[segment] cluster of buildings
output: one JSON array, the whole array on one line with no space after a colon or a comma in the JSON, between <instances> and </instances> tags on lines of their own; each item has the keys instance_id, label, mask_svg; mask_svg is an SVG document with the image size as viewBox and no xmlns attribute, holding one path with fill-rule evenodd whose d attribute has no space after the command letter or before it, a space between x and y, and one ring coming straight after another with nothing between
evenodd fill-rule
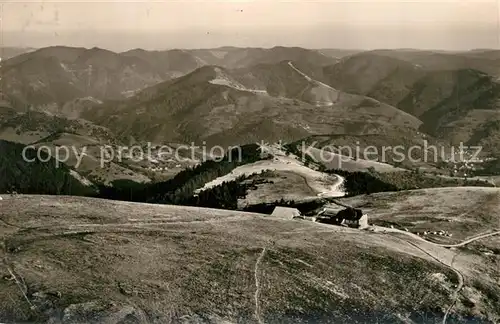
<instances>
[{"instance_id":1,"label":"cluster of buildings","mask_svg":"<svg viewBox=\"0 0 500 324\"><path fill-rule=\"evenodd\" d=\"M352 228L364 229L368 227L368 216L361 211L363 210L355 208L348 207L339 211L336 209L326 207L319 212L314 220L321 223L324 223L333 225L344 226ZM303 218L299 210L295 208L276 206L271 216L282 219L286 219Z\"/></svg>"},{"instance_id":2,"label":"cluster of buildings","mask_svg":"<svg viewBox=\"0 0 500 324\"><path fill-rule=\"evenodd\" d=\"M345 209L340 209L333 207L326 207L320 210L316 217L311 217L312 221L333 225L351 227L349 228L365 229L369 228L368 219L368 215L363 213L361 209L346 206ZM277 218L290 220L295 219L310 219L307 217L303 216L297 208L285 207L276 206L271 216ZM447 237L452 237L452 234L445 230L439 230L437 231L432 231L416 232L415 234L419 236L424 236L433 235ZM404 231L409 232L408 228L403 228ZM395 228L393 224L389 228Z\"/></svg>"},{"instance_id":3,"label":"cluster of buildings","mask_svg":"<svg viewBox=\"0 0 500 324\"><path fill-rule=\"evenodd\" d=\"M421 233L417 232L416 234L420 236L435 235L450 237L452 237L452 234L447 231L441 230L439 231L426 231Z\"/></svg>"}]
</instances>

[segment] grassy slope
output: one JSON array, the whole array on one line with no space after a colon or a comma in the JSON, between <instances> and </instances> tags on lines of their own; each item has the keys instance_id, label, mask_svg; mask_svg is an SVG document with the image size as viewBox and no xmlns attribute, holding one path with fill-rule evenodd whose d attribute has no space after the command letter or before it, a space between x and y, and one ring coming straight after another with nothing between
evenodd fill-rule
<instances>
[{"instance_id":1,"label":"grassy slope","mask_svg":"<svg viewBox=\"0 0 500 324\"><path fill-rule=\"evenodd\" d=\"M251 176L250 180L263 181L255 186L257 187L247 191L247 196L239 203L242 205L253 205L263 203L271 203L283 199L289 201L300 201L313 199L317 197L317 192L310 187L308 183L307 178L292 171L270 171L259 175Z\"/></svg>"},{"instance_id":2,"label":"grassy slope","mask_svg":"<svg viewBox=\"0 0 500 324\"><path fill-rule=\"evenodd\" d=\"M342 200L350 205L362 206L370 216L371 220L375 223L380 222L387 222L407 228L412 231L417 232L447 230L454 235L448 238L440 238L441 241L453 243L467 237L473 236L500 227L499 221L500 217L497 213L500 203L500 190L496 188L474 187L458 187L454 188L438 188L386 193L379 193L366 196L358 196Z\"/></svg>"},{"instance_id":3,"label":"grassy slope","mask_svg":"<svg viewBox=\"0 0 500 324\"><path fill-rule=\"evenodd\" d=\"M498 212L500 205L500 191L496 188L460 187L462 188L444 188L409 191L394 193L383 193L342 199L343 203L361 207L369 216L370 223L386 226L393 226L401 229L405 228L414 233L432 232L442 230L451 233L451 237L429 234L424 236L426 240L442 244L455 244L483 233L491 233L500 230L500 216ZM500 264L499 235L482 239L462 247L450 249L452 258L448 257L448 262L465 274L465 286L459 296L457 307L473 307L468 311L472 314L483 312L490 313L486 310L489 306L500 310L500 288L498 281L500 274Z\"/></svg>"},{"instance_id":4,"label":"grassy slope","mask_svg":"<svg viewBox=\"0 0 500 324\"><path fill-rule=\"evenodd\" d=\"M224 320L253 323L257 317L264 322L338 322L361 323L374 320L399 323L409 316L417 323L441 320L442 312L451 301L448 289L457 282L454 274L423 254L389 236L308 222L272 219L259 215L206 209L138 204L67 197L21 196L14 199L8 198L0 202L0 234L4 248L1 253L5 261L0 274L9 278L9 268L26 288L27 302L13 279L0 281L0 320L42 320L61 318L83 322L109 320L114 323L126 317L134 322L178 322L182 318L187 322L220 322ZM443 281L435 281L436 273L443 273Z\"/></svg>"}]
</instances>

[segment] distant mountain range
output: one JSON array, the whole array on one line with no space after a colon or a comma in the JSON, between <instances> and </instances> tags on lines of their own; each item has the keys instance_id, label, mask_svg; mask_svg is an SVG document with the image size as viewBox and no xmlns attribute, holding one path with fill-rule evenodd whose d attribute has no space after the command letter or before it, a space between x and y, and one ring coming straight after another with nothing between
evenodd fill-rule
<instances>
[{"instance_id":1,"label":"distant mountain range","mask_svg":"<svg viewBox=\"0 0 500 324\"><path fill-rule=\"evenodd\" d=\"M407 50L355 51L275 47L270 49L225 47L216 49L149 51L138 49L117 53L97 48L57 47L37 49L9 49L0 68L0 233L3 267L0 291L0 321L26 323L149 323L311 322L348 323L388 322L395 323L499 323L500 309L498 222L500 176L500 120L500 51L481 50L459 53ZM484 161L472 164L450 162L425 147L426 143L449 150L451 145L482 145ZM332 226L335 215L350 214L353 208L361 211L366 226L356 228L357 217L346 217L347 226ZM396 163L396 147L421 149ZM350 157L319 148L351 148ZM223 152L207 152L214 144L223 147ZM374 147L383 151L365 156ZM193 142L204 147L185 147ZM310 147L306 155L301 143Z\"/></svg>"},{"instance_id":2,"label":"distant mountain range","mask_svg":"<svg viewBox=\"0 0 500 324\"><path fill-rule=\"evenodd\" d=\"M484 54L485 58L478 54L469 60L467 56L457 56L450 54L418 54L410 52L409 59L404 60L395 57L402 57L402 53L382 52L383 55L373 52L359 54L346 58L339 63L325 68L323 74L325 81L335 87L348 92L362 94L394 106L422 120L421 131L456 143L462 141L472 145L483 143L486 138L480 134L491 128L491 124L500 122L500 84L498 74L488 74L484 71L498 71L500 61L494 60L496 52ZM435 59L446 61L444 56L451 60L441 66ZM483 71L471 68L474 66L484 66ZM411 63L418 60L421 64Z\"/></svg>"},{"instance_id":3,"label":"distant mountain range","mask_svg":"<svg viewBox=\"0 0 500 324\"><path fill-rule=\"evenodd\" d=\"M19 55L25 53L36 50L37 49L26 47L7 47L3 46L1 47L0 48L0 57L2 60L6 60Z\"/></svg>"},{"instance_id":4,"label":"distant mountain range","mask_svg":"<svg viewBox=\"0 0 500 324\"><path fill-rule=\"evenodd\" d=\"M187 50L147 51L138 49L121 53L117 53L98 48L91 49L57 46L40 49L19 55L5 61L1 68L3 92L9 97L15 107L23 107L27 105L61 105L70 100L85 96L90 96L100 99L121 99L132 96L138 91L161 82L182 76L206 65L219 65L231 68L250 66L263 63L277 63L285 59L313 61L317 64L327 64L335 62L334 58L328 57L317 52L298 48L290 48L276 47L272 49L239 49L233 48L214 50Z\"/></svg>"},{"instance_id":5,"label":"distant mountain range","mask_svg":"<svg viewBox=\"0 0 500 324\"><path fill-rule=\"evenodd\" d=\"M147 91L119 104L114 102L107 106L95 106L81 116L113 130L124 138L132 137L137 140L147 140L159 142L170 141L205 141L214 143L239 144L262 140L295 140L310 134L328 134L334 132L352 132L359 134L368 131L379 131L389 127L410 127L416 129L420 123L418 119L396 108L367 97L340 92L305 76L289 62L284 61L273 65L258 65L253 68L231 70L220 67L206 66L178 79L158 85L154 93Z\"/></svg>"},{"instance_id":6,"label":"distant mountain range","mask_svg":"<svg viewBox=\"0 0 500 324\"><path fill-rule=\"evenodd\" d=\"M95 48L90 49L58 46L32 50L22 50L1 63L0 138L28 144L56 133L75 133L79 136L89 137L97 143L143 143L147 141L166 143L204 142L222 145L244 144L262 140L290 142L313 136L351 136L376 135L378 145L385 139L392 145L397 138L420 138L423 133L430 139L452 144L482 145L493 154L500 153L497 143L500 136L500 51L484 50L457 53L433 51L402 50L351 51L328 49L314 50L299 48L274 47L269 49L225 47L214 49L151 51L136 49L121 53ZM92 134L83 129L104 130ZM40 119L38 128L32 121Z\"/></svg>"}]
</instances>

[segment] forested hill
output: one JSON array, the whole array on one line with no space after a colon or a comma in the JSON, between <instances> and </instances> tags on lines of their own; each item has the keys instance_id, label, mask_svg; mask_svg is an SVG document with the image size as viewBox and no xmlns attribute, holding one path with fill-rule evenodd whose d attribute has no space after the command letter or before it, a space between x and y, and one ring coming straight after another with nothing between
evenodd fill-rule
<instances>
[{"instance_id":1,"label":"forested hill","mask_svg":"<svg viewBox=\"0 0 500 324\"><path fill-rule=\"evenodd\" d=\"M42 162L37 156L37 152L33 149L27 149L25 155L27 159L23 159L23 153L24 145L0 140L0 194L4 194L10 192L16 192L22 194L74 195L83 196L95 193L95 189L91 186L87 186L71 174L71 170L66 166L61 163L57 166L55 158L51 158L48 162ZM41 152L40 156L44 160L48 159L47 153Z\"/></svg>"},{"instance_id":2,"label":"forested hill","mask_svg":"<svg viewBox=\"0 0 500 324\"><path fill-rule=\"evenodd\" d=\"M128 201L167 204L186 204L192 199L196 189L202 188L205 184L219 177L226 175L239 166L255 162L262 159L260 152L256 144L249 144L240 147L241 151L235 148L230 152L220 161L209 160L204 162L193 168L188 168L182 171L170 180L162 182L142 184L127 180L122 180L114 181L111 186L100 186L98 198Z\"/></svg>"}]
</instances>

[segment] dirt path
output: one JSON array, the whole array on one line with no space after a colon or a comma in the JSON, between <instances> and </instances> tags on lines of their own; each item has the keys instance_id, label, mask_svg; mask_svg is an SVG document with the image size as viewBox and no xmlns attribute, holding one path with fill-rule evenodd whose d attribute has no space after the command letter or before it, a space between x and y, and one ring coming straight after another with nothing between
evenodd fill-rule
<instances>
[{"instance_id":1,"label":"dirt path","mask_svg":"<svg viewBox=\"0 0 500 324\"><path fill-rule=\"evenodd\" d=\"M311 192L316 193L318 197L323 198L337 198L345 195L341 189L344 182L345 182L345 178L339 175L334 175L339 179L336 183L331 186L329 190L318 193L317 192L318 190L313 188L309 183L309 180L304 175L298 174L297 174L299 177L303 179L305 184Z\"/></svg>"},{"instance_id":2,"label":"dirt path","mask_svg":"<svg viewBox=\"0 0 500 324\"><path fill-rule=\"evenodd\" d=\"M342 197L346 195L341 189L345 179L338 175L334 175L337 179L333 185L328 185L324 183L325 179L332 178L332 175L326 174L316 170L311 169L301 164L296 159L285 156L276 155L274 160L264 160L240 166L234 169L229 173L213 180L207 183L201 188L196 189L195 193L212 188L225 182L233 181L240 176L249 176L253 174L265 171L285 171L294 173L304 178L308 187L320 197Z\"/></svg>"},{"instance_id":3,"label":"dirt path","mask_svg":"<svg viewBox=\"0 0 500 324\"><path fill-rule=\"evenodd\" d=\"M293 68L294 70L300 74L309 81L319 85L336 91L334 88L320 81L313 79L297 68L291 63L293 62L288 62L289 66Z\"/></svg>"},{"instance_id":4,"label":"dirt path","mask_svg":"<svg viewBox=\"0 0 500 324\"><path fill-rule=\"evenodd\" d=\"M439 244L435 244L440 246L449 248L450 247L461 247L474 242L478 240L493 236L498 235L500 234L500 231L496 231L496 232L484 234L474 237L460 243L451 245Z\"/></svg>"},{"instance_id":5,"label":"dirt path","mask_svg":"<svg viewBox=\"0 0 500 324\"><path fill-rule=\"evenodd\" d=\"M256 288L254 296L255 308L255 316L259 324L260 324L264 323L261 317L260 302L260 287L259 270L259 266L265 254L266 250L264 247L258 258L255 264L254 270L255 284Z\"/></svg>"},{"instance_id":6,"label":"dirt path","mask_svg":"<svg viewBox=\"0 0 500 324\"><path fill-rule=\"evenodd\" d=\"M412 246L441 264L453 271L457 275L458 281L457 287L453 293L453 301L446 311L443 317L442 324L446 324L448 317L458 300L459 294L462 290L464 286L465 278L462 272L452 265L457 254L454 255L450 264L447 264L444 260L427 250L423 247L407 239L406 239L393 235L392 236ZM397 229L378 226L372 226L372 227L384 233L395 234L402 234L408 237L410 237L418 241L444 248L461 247L476 241L482 239L500 234L500 231L480 234L456 244L441 244L432 242L412 233ZM343 207L351 207L335 201L331 202Z\"/></svg>"},{"instance_id":7,"label":"dirt path","mask_svg":"<svg viewBox=\"0 0 500 324\"><path fill-rule=\"evenodd\" d=\"M310 90L314 94L320 97L320 100L316 100L316 104L320 106L333 106L334 102L338 101L340 96L338 91L332 87L320 81L314 79L309 76L294 66L290 60L288 64L291 68L301 75L309 82L314 85L314 88ZM333 90L336 94L336 99L331 99L330 94Z\"/></svg>"},{"instance_id":8,"label":"dirt path","mask_svg":"<svg viewBox=\"0 0 500 324\"><path fill-rule=\"evenodd\" d=\"M316 193L316 190L310 186L309 181L308 183L307 177L304 176L300 174L297 174L297 176L298 176L303 180L305 185L313 194Z\"/></svg>"},{"instance_id":9,"label":"dirt path","mask_svg":"<svg viewBox=\"0 0 500 324\"><path fill-rule=\"evenodd\" d=\"M345 196L345 192L346 191L342 190L342 187L345 182L345 178L339 175L335 174L335 176L340 180L335 183L335 184L331 186L329 191L326 191L318 194L319 197L326 198L336 198L340 196Z\"/></svg>"},{"instance_id":10,"label":"dirt path","mask_svg":"<svg viewBox=\"0 0 500 324\"><path fill-rule=\"evenodd\" d=\"M378 226L372 226L376 229L388 233L398 233L406 235L418 240L437 246L447 248L462 247L468 244L475 242L475 241L500 234L500 231L498 231L487 233L483 233L456 244L445 244L435 243L427 240L415 234L401 230L393 228L389 228Z\"/></svg>"},{"instance_id":11,"label":"dirt path","mask_svg":"<svg viewBox=\"0 0 500 324\"><path fill-rule=\"evenodd\" d=\"M452 310L456 304L459 298L459 294L462 290L464 286L464 282L465 278L462 272L453 266L454 260L457 254L455 254L450 264L448 264L438 257L434 255L423 247L416 244L408 240L395 236L393 236L402 241L403 241L424 253L436 261L450 269L455 272L458 278L458 283L457 287L453 293L453 300L452 304L448 307L444 315L443 319L442 324L446 324L447 319ZM383 228L387 231L385 232L403 234L427 243L435 246L447 248L454 247L461 247L474 242L478 240L500 234L500 231L489 233L481 234L472 238L466 240L459 243L450 245L444 244L440 244L428 241L412 233L407 232L396 229L387 229Z\"/></svg>"},{"instance_id":12,"label":"dirt path","mask_svg":"<svg viewBox=\"0 0 500 324\"><path fill-rule=\"evenodd\" d=\"M443 318L442 324L446 324L447 317L448 317L452 309L453 309L457 302L459 297L458 294L460 293L464 286L464 275L459 271L455 268L453 267L453 263L455 258L458 254L455 254L450 264L450 268L454 270L458 275L459 273L459 284L456 289L454 293L454 299L452 303L447 310Z\"/></svg>"},{"instance_id":13,"label":"dirt path","mask_svg":"<svg viewBox=\"0 0 500 324\"><path fill-rule=\"evenodd\" d=\"M451 305L447 309L443 317L442 324L446 324L447 319L451 311L455 305L459 297L459 293L460 293L464 286L464 275L457 269L453 267L453 261L449 264L446 263L438 257L434 255L420 246L414 243L404 239L394 236L398 239L412 246L430 257L434 260L443 265L451 270L456 274L459 281L457 287L453 293L453 301ZM429 243L436 245L438 245L430 242Z\"/></svg>"}]
</instances>

